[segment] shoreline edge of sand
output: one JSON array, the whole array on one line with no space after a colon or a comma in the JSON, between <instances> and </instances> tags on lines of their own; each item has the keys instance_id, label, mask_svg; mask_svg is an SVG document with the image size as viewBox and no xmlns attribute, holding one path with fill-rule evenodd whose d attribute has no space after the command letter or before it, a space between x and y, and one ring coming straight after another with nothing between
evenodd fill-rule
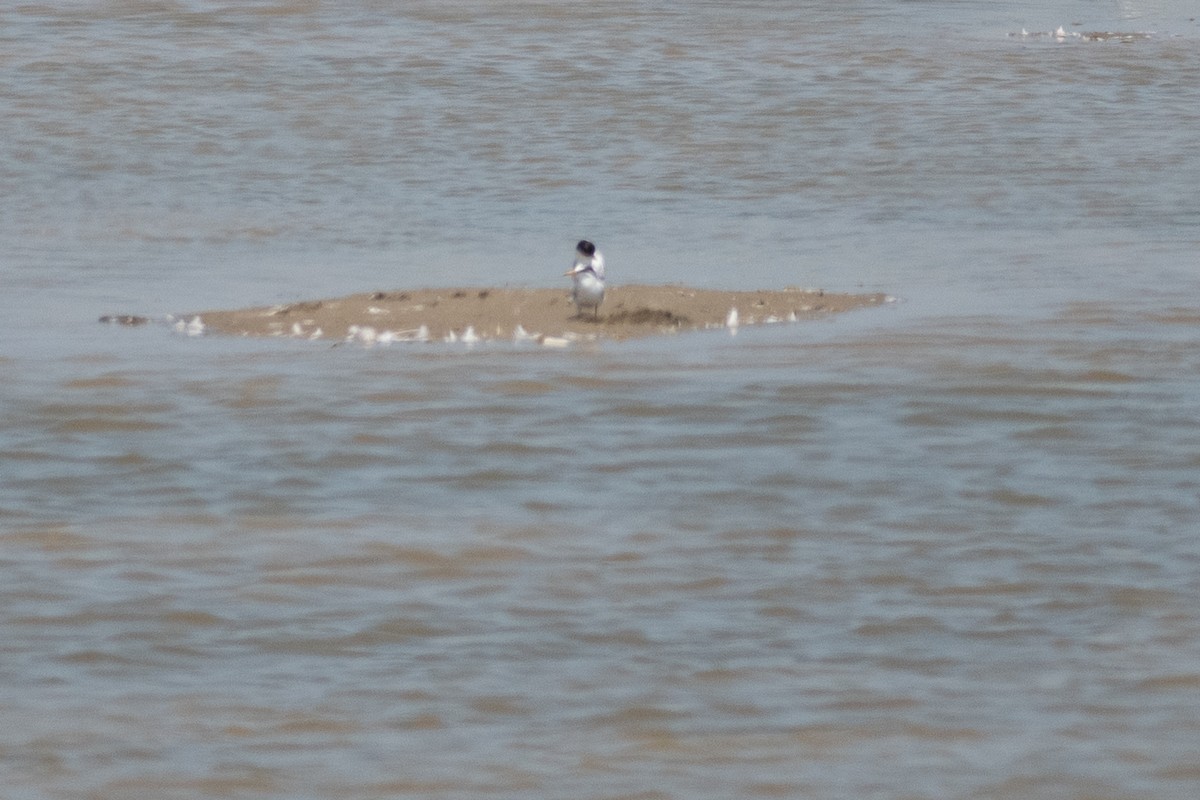
<instances>
[{"instance_id":1,"label":"shoreline edge of sand","mask_svg":"<svg viewBox=\"0 0 1200 800\"><path fill-rule=\"evenodd\" d=\"M611 287L598 317L576 315L566 290L550 288L456 287L367 292L332 298L228 310L211 310L174 315L170 318L180 332L370 343L411 342L478 342L504 340L529 341L548 346L565 346L577 341L618 340L654 335L788 322L796 322L894 302L895 298L881 293L854 294L797 288L732 291L693 288L681 285L624 285ZM132 315L101 316L101 321L132 326L146 322L149 318Z\"/></svg>"}]
</instances>

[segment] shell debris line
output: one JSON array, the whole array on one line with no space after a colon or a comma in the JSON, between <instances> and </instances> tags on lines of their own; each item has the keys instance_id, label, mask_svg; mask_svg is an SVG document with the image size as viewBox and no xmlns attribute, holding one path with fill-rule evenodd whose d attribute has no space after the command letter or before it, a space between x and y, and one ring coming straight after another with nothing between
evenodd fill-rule
<instances>
[{"instance_id":1,"label":"shell debris line","mask_svg":"<svg viewBox=\"0 0 1200 800\"><path fill-rule=\"evenodd\" d=\"M190 319L186 318L188 317L175 319L173 323L173 330L179 333L183 333L189 336L198 336L203 335L206 331L206 327L200 315L188 315Z\"/></svg>"},{"instance_id":2,"label":"shell debris line","mask_svg":"<svg viewBox=\"0 0 1200 800\"><path fill-rule=\"evenodd\" d=\"M239 309L198 311L166 318L180 333L287 338L369 346L409 343L448 343L472 346L494 341L558 348L584 342L720 329L733 334L750 326L817 319L857 309L883 305L895 299L880 293L831 293L818 289L792 287L776 290L714 290L675 285L623 285L610 287L600 314L578 316L567 291L557 288L433 288L356 294L342 297ZM102 321L128 325L145 318L132 315L108 315Z\"/></svg>"}]
</instances>

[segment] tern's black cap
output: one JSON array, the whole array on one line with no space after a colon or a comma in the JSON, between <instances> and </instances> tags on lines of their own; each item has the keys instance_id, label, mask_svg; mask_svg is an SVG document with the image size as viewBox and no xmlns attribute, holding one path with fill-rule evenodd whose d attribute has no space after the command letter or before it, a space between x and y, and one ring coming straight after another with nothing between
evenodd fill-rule
<instances>
[{"instance_id":1,"label":"tern's black cap","mask_svg":"<svg viewBox=\"0 0 1200 800\"><path fill-rule=\"evenodd\" d=\"M577 251L591 258L595 253L595 246L592 242L585 240L581 240L577 246Z\"/></svg>"}]
</instances>

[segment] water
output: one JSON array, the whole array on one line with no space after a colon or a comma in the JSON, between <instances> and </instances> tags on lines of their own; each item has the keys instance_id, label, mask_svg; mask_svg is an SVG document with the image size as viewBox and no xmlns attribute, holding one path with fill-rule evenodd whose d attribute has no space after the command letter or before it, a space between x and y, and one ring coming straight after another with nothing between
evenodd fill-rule
<instances>
[{"instance_id":1,"label":"water","mask_svg":"<svg viewBox=\"0 0 1200 800\"><path fill-rule=\"evenodd\" d=\"M1200 276L1199 25L1185 2L593 4L217 2L127 2L0 8L0 267L0 765L5 797L1192 798L1200 788L1200 546ZM677 281L735 288L796 284L893 293L901 303L827 322L550 351L504 345L368 349L185 336L96 325L104 312L168 313L418 285L555 283L581 235L601 243L614 281ZM1131 44L1011 35L1065 29L1154 32Z\"/></svg>"}]
</instances>

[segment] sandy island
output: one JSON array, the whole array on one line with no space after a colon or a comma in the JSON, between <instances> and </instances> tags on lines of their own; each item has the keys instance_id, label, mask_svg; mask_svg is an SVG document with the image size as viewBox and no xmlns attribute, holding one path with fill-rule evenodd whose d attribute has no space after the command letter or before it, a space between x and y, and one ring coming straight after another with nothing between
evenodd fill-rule
<instances>
[{"instance_id":1,"label":"sandy island","mask_svg":"<svg viewBox=\"0 0 1200 800\"><path fill-rule=\"evenodd\" d=\"M176 326L184 331L249 336L279 336L331 341L389 342L517 340L555 346L596 339L622 339L664 333L801 321L855 309L880 305L890 300L884 294L832 294L814 289L743 291L708 290L677 286L622 285L610 287L598 317L577 316L564 288L439 288L367 293L334 298L243 309L199 311L175 316ZM101 321L136 325L146 318L130 316L107 316Z\"/></svg>"}]
</instances>

